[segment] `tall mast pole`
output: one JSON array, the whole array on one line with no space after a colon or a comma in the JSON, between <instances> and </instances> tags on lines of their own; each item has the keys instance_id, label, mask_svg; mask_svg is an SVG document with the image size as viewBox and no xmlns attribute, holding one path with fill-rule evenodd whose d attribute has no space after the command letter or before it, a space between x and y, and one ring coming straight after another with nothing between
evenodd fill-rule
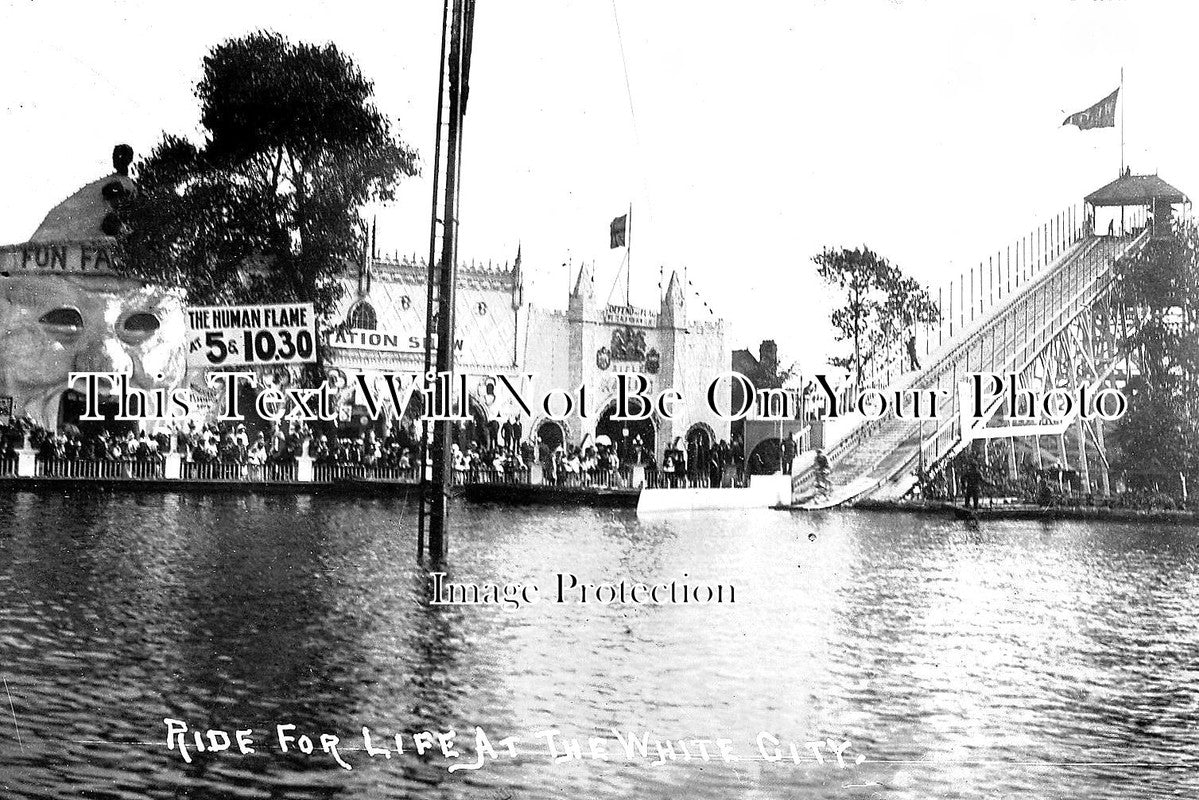
<instances>
[{"instance_id":1,"label":"tall mast pole","mask_svg":"<svg viewBox=\"0 0 1199 800\"><path fill-rule=\"evenodd\" d=\"M454 366L457 212L458 154L461 120L461 73L463 0L453 0L448 74L450 111L447 144L445 194L441 261L439 265L439 278L436 370L439 376L452 376ZM443 561L446 554L446 538L449 520L449 497L453 475L451 423L446 419L452 412L452 397L440 397L439 418L434 421L434 442L428 554L434 563ZM450 394L453 379L440 385Z\"/></svg>"},{"instance_id":2,"label":"tall mast pole","mask_svg":"<svg viewBox=\"0 0 1199 800\"><path fill-rule=\"evenodd\" d=\"M437 273L437 244L438 208L440 197L441 147L444 110L446 71L446 50L449 28L450 0L444 0L443 9L435 141L432 204L430 223L429 256L427 264L425 348L422 378L426 389L431 388L426 376L431 370L434 344L435 292ZM423 408L421 416L421 433L419 470L420 498L419 506L417 556L419 562L424 558L426 534L426 520L431 488L427 473L430 453L428 416L433 410L429 408ZM406 409L396 409L401 418Z\"/></svg>"},{"instance_id":3,"label":"tall mast pole","mask_svg":"<svg viewBox=\"0 0 1199 800\"><path fill-rule=\"evenodd\" d=\"M627 219L626 228L627 243L626 254L626 307L631 307L631 229L632 223L631 202L630 202Z\"/></svg>"},{"instance_id":4,"label":"tall mast pole","mask_svg":"<svg viewBox=\"0 0 1199 800\"><path fill-rule=\"evenodd\" d=\"M458 208L459 164L473 14L473 0L453 0L448 69L449 115L441 261L439 265L437 348L436 372L448 378L438 386L443 390L433 429L432 486L427 498L429 504L428 555L435 564L444 561L449 524L449 497L453 477L452 452L452 391L454 363Z\"/></svg>"},{"instance_id":5,"label":"tall mast pole","mask_svg":"<svg viewBox=\"0 0 1199 800\"><path fill-rule=\"evenodd\" d=\"M1119 101L1121 125L1120 144L1120 156L1121 160L1120 173L1121 178L1124 176L1126 167L1125 156L1124 122L1126 114L1125 111L1126 104L1124 94L1124 69L1121 65L1120 76L1120 82ZM1121 236L1125 235L1126 230L1125 213L1125 206L1121 204Z\"/></svg>"},{"instance_id":6,"label":"tall mast pole","mask_svg":"<svg viewBox=\"0 0 1199 800\"><path fill-rule=\"evenodd\" d=\"M1120 87L1119 98L1121 123L1120 138L1120 177L1123 177L1125 170L1125 139L1124 128L1126 101L1124 89L1124 70L1121 66L1120 75Z\"/></svg>"}]
</instances>

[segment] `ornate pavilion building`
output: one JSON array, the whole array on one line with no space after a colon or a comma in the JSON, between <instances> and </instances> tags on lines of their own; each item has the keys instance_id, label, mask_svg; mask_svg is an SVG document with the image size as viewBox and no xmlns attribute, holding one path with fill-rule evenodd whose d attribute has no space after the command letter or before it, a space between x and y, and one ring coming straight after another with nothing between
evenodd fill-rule
<instances>
[{"instance_id":1,"label":"ornate pavilion building","mask_svg":"<svg viewBox=\"0 0 1199 800\"><path fill-rule=\"evenodd\" d=\"M707 408L707 386L729 364L722 320L690 321L681 279L674 273L658 310L599 304L590 268L581 267L566 311L535 308L524 301L524 278L518 253L515 263L501 265L459 265L456 313L456 371L468 374L470 422L463 429L464 440L488 441L501 422L518 420L526 437L530 432L552 447L565 443L578 443L586 437L606 436L624 450L639 440L644 449L660 457L666 447L685 443L704 448L729 437L729 424ZM344 330L330 334L329 364L343 373L348 388L360 371L381 381L383 373L418 373L423 370L427 267L423 261L368 259L353 279L335 323L345 321ZM650 398L665 389L675 388L685 400L676 404L673 420L654 412L647 420L622 422L611 419L616 405L618 373L643 376ZM577 402L569 415L557 401L548 414L539 401L551 390L564 390L576 398L579 386L586 386L588 417L581 416ZM506 374L532 408L533 418L522 418L519 406L495 376ZM357 421L365 425L365 398L347 388ZM730 388L722 381L719 404L728 408ZM411 420L419 410L411 407L406 415Z\"/></svg>"}]
</instances>

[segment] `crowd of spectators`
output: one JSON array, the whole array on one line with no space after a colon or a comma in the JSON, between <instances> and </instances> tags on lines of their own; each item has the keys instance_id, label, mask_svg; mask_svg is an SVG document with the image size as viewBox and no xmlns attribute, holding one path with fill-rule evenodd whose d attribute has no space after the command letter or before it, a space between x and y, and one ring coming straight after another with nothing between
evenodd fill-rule
<instances>
[{"instance_id":1,"label":"crowd of spectators","mask_svg":"<svg viewBox=\"0 0 1199 800\"><path fill-rule=\"evenodd\" d=\"M59 431L48 430L25 418L0 426L0 458L15 458L21 447L28 446L43 460L160 461L170 452L178 452L187 462L200 463L256 464L291 462L306 451L318 464L355 464L404 467L410 465L415 449L413 438L400 428L384 439L377 438L371 430L355 436L315 434L304 424L274 425L265 429L248 429L244 423L230 423L159 427L150 431L128 428L121 430L88 427L86 431L69 424Z\"/></svg>"},{"instance_id":2,"label":"crowd of spectators","mask_svg":"<svg viewBox=\"0 0 1199 800\"><path fill-rule=\"evenodd\" d=\"M581 443L553 446L539 438L490 446L471 444L464 450L456 445L453 449L455 471L475 476L482 474L511 480L535 464L540 466L544 483L561 486L629 485L634 464L645 468L647 484L653 486L721 486L740 482L743 465L739 449L722 440L714 447L697 449L690 464L686 450L678 442L665 450L660 463L638 437L622 449L604 436L594 438L586 437Z\"/></svg>"},{"instance_id":3,"label":"crowd of spectators","mask_svg":"<svg viewBox=\"0 0 1199 800\"><path fill-rule=\"evenodd\" d=\"M170 452L177 452L190 462L209 463L263 464L272 461L292 460L300 452L307 430L300 426L249 433L244 424L163 426L147 431L128 427L117 430L90 426L85 430L69 424L56 431L46 429L27 419L20 419L0 428L0 456L12 459L23 446L31 448L42 461L116 461L161 462Z\"/></svg>"},{"instance_id":4,"label":"crowd of spectators","mask_svg":"<svg viewBox=\"0 0 1199 800\"><path fill-rule=\"evenodd\" d=\"M240 423L165 425L147 431L128 428L116 430L68 425L57 431L48 430L25 418L0 426L0 459L13 459L26 444L42 461L109 461L160 464L170 452L179 453L185 463L259 466L294 463L297 456L309 455L317 465L359 465L415 473L420 457L419 441L412 427L396 425L382 438L370 430L353 434L314 431L300 422L260 429ZM471 480L524 479L534 463L540 465L543 481L553 485L615 485L630 478L633 464L643 465L649 486L717 486L740 482L744 465L737 442L720 441L715 447L694 449L691 462L680 442L667 449L659 463L638 437L622 450L604 437L586 438L579 444L552 446L536 437L519 441L511 436L503 439L484 436L482 441L464 441L452 446L452 467L459 482Z\"/></svg>"}]
</instances>

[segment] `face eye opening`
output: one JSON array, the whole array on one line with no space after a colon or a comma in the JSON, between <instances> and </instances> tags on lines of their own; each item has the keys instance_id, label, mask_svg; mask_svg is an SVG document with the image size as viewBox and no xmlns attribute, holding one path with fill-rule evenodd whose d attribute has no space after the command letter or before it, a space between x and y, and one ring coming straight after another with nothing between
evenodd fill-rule
<instances>
[{"instance_id":1,"label":"face eye opening","mask_svg":"<svg viewBox=\"0 0 1199 800\"><path fill-rule=\"evenodd\" d=\"M157 331L160 326L160 322L157 316L151 313L145 312L140 312L131 315L125 319L123 326L123 330L128 333L136 335L149 335Z\"/></svg>"},{"instance_id":2,"label":"face eye opening","mask_svg":"<svg viewBox=\"0 0 1199 800\"><path fill-rule=\"evenodd\" d=\"M77 309L69 307L62 307L50 311L42 315L39 319L40 323L51 327L61 333L73 335L81 332L83 328L83 319L81 314Z\"/></svg>"}]
</instances>

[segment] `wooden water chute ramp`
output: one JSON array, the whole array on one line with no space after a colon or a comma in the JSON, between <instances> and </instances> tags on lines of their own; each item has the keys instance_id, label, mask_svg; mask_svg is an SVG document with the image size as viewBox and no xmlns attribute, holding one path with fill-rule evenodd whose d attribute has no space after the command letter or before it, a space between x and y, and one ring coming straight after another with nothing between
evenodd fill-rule
<instances>
[{"instance_id":1,"label":"wooden water chute ramp","mask_svg":"<svg viewBox=\"0 0 1199 800\"><path fill-rule=\"evenodd\" d=\"M999 259L1000 269L978 276L979 296L971 296L968 309L956 298L944 313L938 333L943 343L928 355L924 368L903 374L886 386L862 387L883 389L886 397L934 391L940 396L937 421L897 418L893 413L861 422L825 451L831 466L831 489L823 494L816 492L814 465L798 471L792 478L792 508L811 510L847 505L864 500L899 500L916 488L918 469L929 470L957 454L990 421L1004 401L993 400L963 434L957 385L974 373L1011 374L1069 388L1084 381L1093 386L1112 380L1121 363L1120 326L1130 324L1125 318L1115 319L1116 262L1142 248L1153 235L1162 235L1170 215L1161 211L1186 197L1155 176L1127 176L1085 198L1091 207L1124 203L1134 206L1154 205L1158 218L1123 235L1097 235L1090 229L1094 215L1060 214L1058 222L1044 227L1043 253L1035 259ZM1083 425L1076 412L1060 425ZM1104 467L1101 483L1107 486L1106 459L1099 453ZM1079 431L1080 451L1088 439ZM1080 452L1081 463L1086 466L1085 452ZM960 281L955 291L964 296Z\"/></svg>"}]
</instances>

